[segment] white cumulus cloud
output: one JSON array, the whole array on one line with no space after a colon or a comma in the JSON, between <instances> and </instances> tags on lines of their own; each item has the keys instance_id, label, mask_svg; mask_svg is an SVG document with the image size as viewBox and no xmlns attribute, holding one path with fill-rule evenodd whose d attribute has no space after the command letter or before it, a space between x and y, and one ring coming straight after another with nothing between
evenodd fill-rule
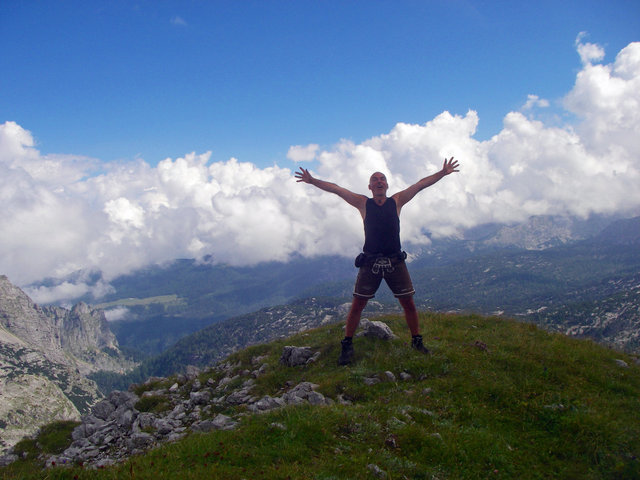
<instances>
[{"instance_id":1,"label":"white cumulus cloud","mask_svg":"<svg viewBox=\"0 0 640 480\"><path fill-rule=\"evenodd\" d=\"M36 148L31 132L12 121L0 125L0 224L0 271L20 286L46 278L74 275L56 287L32 289L35 301L50 302L92 292L97 297L109 290L109 280L148 264L211 255L215 261L239 265L271 260L286 260L293 252L308 256L324 254L356 255L364 241L362 223L357 211L337 197L295 180L292 169L275 166L264 168L232 158L223 162L210 162L210 152L166 159L153 166L140 159L129 163L99 164L93 159L67 155L42 155ZM520 112L506 112L502 130L486 142L474 138L480 114L471 110L460 116L444 112L423 124L398 123L391 131L358 143L343 140L323 151L318 145L292 146L287 156L293 162L309 161L313 175L367 195L368 178L374 170L387 173L391 194L440 169L445 158L453 156L461 161L461 169L415 197L402 211L402 239L405 246L427 244L430 236L456 235L465 228L488 222L510 222L541 214L639 213L640 209L640 69L640 43L631 43L618 53L612 64L600 64L602 47L582 43L580 36L576 47L584 63L562 104L577 120L570 124L551 126L528 115L534 108L548 106L548 102L531 93ZM102 272L102 282L91 281L90 272Z\"/></svg>"},{"instance_id":2,"label":"white cumulus cloud","mask_svg":"<svg viewBox=\"0 0 640 480\"><path fill-rule=\"evenodd\" d=\"M298 145L290 147L287 154L287 158L295 162L302 162L311 161L315 159L316 153L319 148L319 144L311 144L304 146Z\"/></svg>"},{"instance_id":3,"label":"white cumulus cloud","mask_svg":"<svg viewBox=\"0 0 640 480\"><path fill-rule=\"evenodd\" d=\"M583 42L584 38L587 36L586 32L581 32L576 39L576 47L581 60L584 65L600 61L604 58L605 54L604 50L601 46L587 42Z\"/></svg>"}]
</instances>

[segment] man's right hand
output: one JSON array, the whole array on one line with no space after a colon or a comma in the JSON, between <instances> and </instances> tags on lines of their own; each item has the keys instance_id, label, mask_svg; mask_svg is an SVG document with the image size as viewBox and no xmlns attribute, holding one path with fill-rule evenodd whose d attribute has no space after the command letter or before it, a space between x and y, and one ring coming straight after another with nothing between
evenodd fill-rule
<instances>
[{"instance_id":1,"label":"man's right hand","mask_svg":"<svg viewBox=\"0 0 640 480\"><path fill-rule=\"evenodd\" d=\"M307 169L300 167L300 171L295 172L295 177L297 178L297 182L302 182L310 184L312 183L313 178Z\"/></svg>"}]
</instances>

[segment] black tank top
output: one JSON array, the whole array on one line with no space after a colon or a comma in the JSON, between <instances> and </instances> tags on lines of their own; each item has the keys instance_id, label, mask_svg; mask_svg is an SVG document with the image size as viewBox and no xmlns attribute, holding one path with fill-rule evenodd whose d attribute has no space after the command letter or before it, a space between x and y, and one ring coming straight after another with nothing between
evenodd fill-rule
<instances>
[{"instance_id":1,"label":"black tank top","mask_svg":"<svg viewBox=\"0 0 640 480\"><path fill-rule=\"evenodd\" d=\"M372 198L368 199L366 205L366 213L364 221L365 241L363 252L372 254L381 253L387 255L401 252L400 235L399 237L400 225L395 199L389 197L382 206L378 206Z\"/></svg>"}]
</instances>

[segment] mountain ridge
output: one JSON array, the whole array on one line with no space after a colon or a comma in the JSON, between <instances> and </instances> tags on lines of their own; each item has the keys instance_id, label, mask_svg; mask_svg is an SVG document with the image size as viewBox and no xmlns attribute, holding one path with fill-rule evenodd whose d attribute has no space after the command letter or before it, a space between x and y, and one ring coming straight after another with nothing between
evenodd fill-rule
<instances>
[{"instance_id":1,"label":"mountain ridge","mask_svg":"<svg viewBox=\"0 0 640 480\"><path fill-rule=\"evenodd\" d=\"M0 409L0 449L8 448L25 435L35 432L41 425L55 419L77 419L102 397L95 382L85 377L91 372L106 370L123 373L134 367L133 363L124 358L118 348L117 340L109 328L103 313L83 303L76 304L71 310L50 306L41 307L33 302L23 291L11 283L6 276L0 274L0 391L2 398Z\"/></svg>"}]
</instances>

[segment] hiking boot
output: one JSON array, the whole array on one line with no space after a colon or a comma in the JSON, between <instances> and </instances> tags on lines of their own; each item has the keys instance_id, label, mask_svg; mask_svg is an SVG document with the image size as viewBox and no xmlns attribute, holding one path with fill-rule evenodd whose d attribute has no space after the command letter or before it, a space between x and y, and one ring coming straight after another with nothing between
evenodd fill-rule
<instances>
[{"instance_id":1,"label":"hiking boot","mask_svg":"<svg viewBox=\"0 0 640 480\"><path fill-rule=\"evenodd\" d=\"M416 350L422 353L427 355L431 353L424 345L423 343L423 339L421 335L416 335L412 337L412 340L411 347Z\"/></svg>"},{"instance_id":2,"label":"hiking boot","mask_svg":"<svg viewBox=\"0 0 640 480\"><path fill-rule=\"evenodd\" d=\"M347 365L351 363L353 359L354 351L351 339L344 338L341 342L342 350L338 361L339 365Z\"/></svg>"}]
</instances>

